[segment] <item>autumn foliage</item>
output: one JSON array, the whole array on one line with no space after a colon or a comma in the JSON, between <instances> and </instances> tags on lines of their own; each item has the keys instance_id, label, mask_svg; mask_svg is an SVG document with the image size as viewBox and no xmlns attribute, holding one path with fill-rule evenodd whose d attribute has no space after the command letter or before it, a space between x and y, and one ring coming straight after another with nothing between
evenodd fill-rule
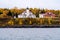
<instances>
[{"instance_id":1,"label":"autumn foliage","mask_svg":"<svg viewBox=\"0 0 60 40\"><path fill-rule=\"evenodd\" d=\"M37 18L24 18L26 19L22 18L15 18L14 20L13 16L17 14L18 15L22 13L22 12L26 10L25 8L18 9L17 7L11 9L3 8L5 9L1 8L0 9L0 20L1 18L0 22L0 26L3 25L3 26L6 25L4 26L8 25L12 26L10 25L57 25L55 24L59 25L60 23L60 18L59 20L60 16L60 10L54 10L44 9L34 8L30 8L30 11L34 14L35 14ZM46 13L47 12L51 12L55 14L56 14L56 18L38 18L40 13ZM6 18L7 18L7 19L6 20Z\"/></svg>"}]
</instances>

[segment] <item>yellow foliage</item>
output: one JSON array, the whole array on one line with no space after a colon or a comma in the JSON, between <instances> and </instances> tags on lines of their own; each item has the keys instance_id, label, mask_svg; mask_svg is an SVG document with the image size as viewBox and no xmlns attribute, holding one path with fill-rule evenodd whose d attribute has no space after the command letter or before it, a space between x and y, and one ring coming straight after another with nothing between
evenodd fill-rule
<instances>
[{"instance_id":1,"label":"yellow foliage","mask_svg":"<svg viewBox=\"0 0 60 40\"><path fill-rule=\"evenodd\" d=\"M48 23L51 24L51 20L53 19L49 18L48 19Z\"/></svg>"},{"instance_id":2,"label":"yellow foliage","mask_svg":"<svg viewBox=\"0 0 60 40\"><path fill-rule=\"evenodd\" d=\"M20 20L19 23L21 26L23 24L22 20Z\"/></svg>"},{"instance_id":3,"label":"yellow foliage","mask_svg":"<svg viewBox=\"0 0 60 40\"><path fill-rule=\"evenodd\" d=\"M29 24L32 24L32 21L30 21Z\"/></svg>"},{"instance_id":4,"label":"yellow foliage","mask_svg":"<svg viewBox=\"0 0 60 40\"><path fill-rule=\"evenodd\" d=\"M7 17L7 15L5 14L1 14L0 17L1 18Z\"/></svg>"},{"instance_id":5,"label":"yellow foliage","mask_svg":"<svg viewBox=\"0 0 60 40\"><path fill-rule=\"evenodd\" d=\"M14 25L14 23L11 19L8 23L10 25Z\"/></svg>"},{"instance_id":6,"label":"yellow foliage","mask_svg":"<svg viewBox=\"0 0 60 40\"><path fill-rule=\"evenodd\" d=\"M9 11L5 10L4 9L3 14L8 14Z\"/></svg>"}]
</instances>

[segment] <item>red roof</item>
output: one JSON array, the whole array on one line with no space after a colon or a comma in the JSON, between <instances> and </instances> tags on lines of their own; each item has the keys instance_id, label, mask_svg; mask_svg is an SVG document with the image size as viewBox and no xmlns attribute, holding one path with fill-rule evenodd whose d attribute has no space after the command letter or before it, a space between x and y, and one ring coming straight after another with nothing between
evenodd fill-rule
<instances>
[{"instance_id":1,"label":"red roof","mask_svg":"<svg viewBox=\"0 0 60 40\"><path fill-rule=\"evenodd\" d=\"M55 17L56 15L51 12L47 12L46 11L45 16L50 16Z\"/></svg>"}]
</instances>

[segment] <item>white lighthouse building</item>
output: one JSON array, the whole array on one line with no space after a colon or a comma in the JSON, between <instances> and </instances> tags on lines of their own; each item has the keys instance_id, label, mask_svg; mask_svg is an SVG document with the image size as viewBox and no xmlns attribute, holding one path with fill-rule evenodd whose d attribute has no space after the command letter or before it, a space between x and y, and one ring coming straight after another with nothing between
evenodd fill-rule
<instances>
[{"instance_id":1,"label":"white lighthouse building","mask_svg":"<svg viewBox=\"0 0 60 40\"><path fill-rule=\"evenodd\" d=\"M29 9L28 7L23 13L18 15L18 18L36 18L36 17ZM15 15L14 18L16 18Z\"/></svg>"}]
</instances>

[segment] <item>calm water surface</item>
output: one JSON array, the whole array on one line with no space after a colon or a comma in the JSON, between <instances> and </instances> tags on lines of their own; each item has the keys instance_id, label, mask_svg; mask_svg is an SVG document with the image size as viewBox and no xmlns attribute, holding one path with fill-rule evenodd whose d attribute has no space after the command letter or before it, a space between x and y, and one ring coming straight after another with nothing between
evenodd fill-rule
<instances>
[{"instance_id":1,"label":"calm water surface","mask_svg":"<svg viewBox=\"0 0 60 40\"><path fill-rule=\"evenodd\" d=\"M0 40L60 40L60 28L0 28Z\"/></svg>"}]
</instances>

